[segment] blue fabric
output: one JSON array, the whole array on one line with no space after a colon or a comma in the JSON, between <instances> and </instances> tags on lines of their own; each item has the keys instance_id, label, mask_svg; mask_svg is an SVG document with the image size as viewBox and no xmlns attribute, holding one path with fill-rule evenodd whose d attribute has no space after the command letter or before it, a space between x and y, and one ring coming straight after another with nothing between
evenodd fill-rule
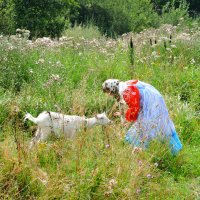
<instances>
[{"instance_id":1,"label":"blue fabric","mask_svg":"<svg viewBox=\"0 0 200 200\"><path fill-rule=\"evenodd\" d=\"M155 138L158 138L162 140L169 138L170 150L175 155L182 149L182 145L179 139L177 134L173 123L169 116L167 108L164 99L160 93L152 86L143 82L139 81L136 85L140 92L140 100L141 110L138 117L137 121L133 124L126 134L125 139L127 141L131 144L135 146L143 148L147 148L149 141Z\"/></svg>"},{"instance_id":2,"label":"blue fabric","mask_svg":"<svg viewBox=\"0 0 200 200\"><path fill-rule=\"evenodd\" d=\"M136 147L141 147L139 148L147 149L151 140L151 138L149 137L145 137L145 135L143 134L138 134L134 126L132 126L128 131L126 135L125 136L125 140L130 144ZM182 149L182 144L176 132L173 132L171 138L169 140L169 147L172 154L175 155Z\"/></svg>"},{"instance_id":3,"label":"blue fabric","mask_svg":"<svg viewBox=\"0 0 200 200\"><path fill-rule=\"evenodd\" d=\"M179 139L179 138L176 132L173 132L172 136L170 140L170 149L173 155L175 155L182 149L182 145L180 140Z\"/></svg>"},{"instance_id":4,"label":"blue fabric","mask_svg":"<svg viewBox=\"0 0 200 200\"><path fill-rule=\"evenodd\" d=\"M148 141L144 134L137 133L135 127L132 126L128 131L126 135L125 134L125 139L128 143L133 145L134 146L143 148L147 148L148 146Z\"/></svg>"}]
</instances>

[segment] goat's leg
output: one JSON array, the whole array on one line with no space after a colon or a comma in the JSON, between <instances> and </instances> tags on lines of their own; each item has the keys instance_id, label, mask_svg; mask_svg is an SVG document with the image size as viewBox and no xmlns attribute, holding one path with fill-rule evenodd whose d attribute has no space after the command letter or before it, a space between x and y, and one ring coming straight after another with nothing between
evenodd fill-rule
<instances>
[{"instance_id":1,"label":"goat's leg","mask_svg":"<svg viewBox=\"0 0 200 200\"><path fill-rule=\"evenodd\" d=\"M41 128L38 128L35 134L34 139L33 137L29 145L29 149L31 149L35 144L36 143L40 140L41 134Z\"/></svg>"},{"instance_id":2,"label":"goat's leg","mask_svg":"<svg viewBox=\"0 0 200 200\"><path fill-rule=\"evenodd\" d=\"M45 128L44 130L43 128L40 136L40 141L43 142L47 140L47 139L50 135L52 131L51 128Z\"/></svg>"},{"instance_id":3,"label":"goat's leg","mask_svg":"<svg viewBox=\"0 0 200 200\"><path fill-rule=\"evenodd\" d=\"M47 128L38 128L36 132L36 135L35 136L32 140L30 144L29 149L31 149L35 144L41 142L42 140L42 142L46 141L46 140L49 136L51 133L51 129Z\"/></svg>"}]
</instances>

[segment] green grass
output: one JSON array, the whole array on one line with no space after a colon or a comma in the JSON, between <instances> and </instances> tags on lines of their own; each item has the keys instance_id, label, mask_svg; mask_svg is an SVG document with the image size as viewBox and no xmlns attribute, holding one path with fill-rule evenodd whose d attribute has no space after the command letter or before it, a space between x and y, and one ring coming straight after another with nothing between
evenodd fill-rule
<instances>
[{"instance_id":1,"label":"green grass","mask_svg":"<svg viewBox=\"0 0 200 200\"><path fill-rule=\"evenodd\" d=\"M43 44L37 41L30 44L24 39L0 37L0 44L0 176L0 199L150 199L199 199L199 184L200 167L199 144L200 136L199 132L200 122L199 114L200 110L200 41L198 37L199 29L176 31L169 27L173 34L172 45L166 39L167 49L165 49L163 36L170 37L165 26L156 31L150 30L134 35L135 59L134 67L130 65L128 46L129 38L113 40L100 36L97 29L77 27L66 32L66 36L63 40L51 42L47 41ZM112 113L117 110L112 108L115 101L101 91L101 85L106 78L117 78L121 80L138 79L149 83L156 87L165 97L166 103L183 145L183 150L175 157L171 155L166 144L160 144L154 141L148 150L140 153L134 153L131 145L125 143L123 138L127 129L121 126L119 119L113 117ZM91 116L102 111L106 111L115 123L103 129L99 127L90 130L80 132L77 138L73 141L69 140L50 138L48 142L39 144L35 149L28 151L28 145L34 133L34 125L30 122L23 123L23 117L27 110L35 116L44 110L59 111L64 113ZM156 38L158 45L151 46L149 42L150 38ZM110 148L106 148L109 136ZM191 33L187 37L183 31Z\"/></svg>"}]
</instances>

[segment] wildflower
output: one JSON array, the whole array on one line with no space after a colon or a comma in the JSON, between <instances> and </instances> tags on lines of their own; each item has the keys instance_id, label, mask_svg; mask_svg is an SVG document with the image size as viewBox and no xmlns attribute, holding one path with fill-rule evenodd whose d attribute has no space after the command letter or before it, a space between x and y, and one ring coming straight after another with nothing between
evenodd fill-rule
<instances>
[{"instance_id":1,"label":"wildflower","mask_svg":"<svg viewBox=\"0 0 200 200\"><path fill-rule=\"evenodd\" d=\"M7 50L12 50L17 48L13 46L11 46L7 48L9 49Z\"/></svg>"},{"instance_id":2,"label":"wildflower","mask_svg":"<svg viewBox=\"0 0 200 200\"><path fill-rule=\"evenodd\" d=\"M37 61L36 60L36 64L43 64L45 60L41 58Z\"/></svg>"},{"instance_id":3,"label":"wildflower","mask_svg":"<svg viewBox=\"0 0 200 200\"><path fill-rule=\"evenodd\" d=\"M108 144L106 144L105 147L108 148L111 146Z\"/></svg>"},{"instance_id":4,"label":"wildflower","mask_svg":"<svg viewBox=\"0 0 200 200\"><path fill-rule=\"evenodd\" d=\"M152 176L151 174L147 174L147 178L149 179L153 177Z\"/></svg>"},{"instance_id":5,"label":"wildflower","mask_svg":"<svg viewBox=\"0 0 200 200\"><path fill-rule=\"evenodd\" d=\"M196 63L194 59L194 57L190 62L191 64L195 64Z\"/></svg>"},{"instance_id":6,"label":"wildflower","mask_svg":"<svg viewBox=\"0 0 200 200\"><path fill-rule=\"evenodd\" d=\"M156 51L153 51L151 55L155 58L159 58L160 57Z\"/></svg>"},{"instance_id":7,"label":"wildflower","mask_svg":"<svg viewBox=\"0 0 200 200\"><path fill-rule=\"evenodd\" d=\"M106 196L110 196L113 192L113 188L116 186L117 182L115 179L111 179L108 184L108 190L103 194Z\"/></svg>"},{"instance_id":8,"label":"wildflower","mask_svg":"<svg viewBox=\"0 0 200 200\"><path fill-rule=\"evenodd\" d=\"M171 45L171 48L177 48L176 45Z\"/></svg>"},{"instance_id":9,"label":"wildflower","mask_svg":"<svg viewBox=\"0 0 200 200\"><path fill-rule=\"evenodd\" d=\"M109 185L112 187L116 185L117 183L118 182L114 179L112 179L109 181Z\"/></svg>"},{"instance_id":10,"label":"wildflower","mask_svg":"<svg viewBox=\"0 0 200 200\"><path fill-rule=\"evenodd\" d=\"M137 194L140 194L141 193L141 189L139 187L136 191Z\"/></svg>"},{"instance_id":11,"label":"wildflower","mask_svg":"<svg viewBox=\"0 0 200 200\"><path fill-rule=\"evenodd\" d=\"M146 45L146 42L144 41L141 43L144 45Z\"/></svg>"},{"instance_id":12,"label":"wildflower","mask_svg":"<svg viewBox=\"0 0 200 200\"><path fill-rule=\"evenodd\" d=\"M17 28L16 31L17 32L21 32L21 29Z\"/></svg>"},{"instance_id":13,"label":"wildflower","mask_svg":"<svg viewBox=\"0 0 200 200\"><path fill-rule=\"evenodd\" d=\"M157 167L158 167L158 163L154 163L154 166Z\"/></svg>"},{"instance_id":14,"label":"wildflower","mask_svg":"<svg viewBox=\"0 0 200 200\"><path fill-rule=\"evenodd\" d=\"M60 80L60 76L56 74L52 74L51 77L51 79L55 81L59 81Z\"/></svg>"},{"instance_id":15,"label":"wildflower","mask_svg":"<svg viewBox=\"0 0 200 200\"><path fill-rule=\"evenodd\" d=\"M109 196L113 193L113 189L111 189L107 191L103 194L108 197Z\"/></svg>"},{"instance_id":16,"label":"wildflower","mask_svg":"<svg viewBox=\"0 0 200 200\"><path fill-rule=\"evenodd\" d=\"M158 55L157 54L156 50L155 52L154 50L151 55L154 56Z\"/></svg>"},{"instance_id":17,"label":"wildflower","mask_svg":"<svg viewBox=\"0 0 200 200\"><path fill-rule=\"evenodd\" d=\"M60 63L62 62L58 61L57 60L56 65L60 66L62 64Z\"/></svg>"},{"instance_id":18,"label":"wildflower","mask_svg":"<svg viewBox=\"0 0 200 200\"><path fill-rule=\"evenodd\" d=\"M52 74L50 77L50 78L44 85L43 83L43 87L50 87L54 82L58 82L62 80L61 79L60 76L56 74Z\"/></svg>"},{"instance_id":19,"label":"wildflower","mask_svg":"<svg viewBox=\"0 0 200 200\"><path fill-rule=\"evenodd\" d=\"M167 51L171 52L173 51L169 48L166 48Z\"/></svg>"},{"instance_id":20,"label":"wildflower","mask_svg":"<svg viewBox=\"0 0 200 200\"><path fill-rule=\"evenodd\" d=\"M51 47L51 45L52 47L54 43L50 38L46 37L42 37L44 38L40 38L36 39L35 44L47 46Z\"/></svg>"}]
</instances>

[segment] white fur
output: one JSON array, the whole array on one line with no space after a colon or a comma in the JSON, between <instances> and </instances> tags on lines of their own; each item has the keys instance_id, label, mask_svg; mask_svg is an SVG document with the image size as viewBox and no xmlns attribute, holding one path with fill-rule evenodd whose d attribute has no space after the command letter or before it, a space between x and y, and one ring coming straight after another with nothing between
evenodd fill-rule
<instances>
[{"instance_id":1,"label":"white fur","mask_svg":"<svg viewBox=\"0 0 200 200\"><path fill-rule=\"evenodd\" d=\"M76 132L82 128L88 128L92 127L96 125L105 125L111 123L111 120L108 119L105 113L99 114L92 118L88 118L88 119L84 117L72 115L65 115L60 113L43 111L45 112L40 113L37 118L34 117L29 113L26 114L24 120L28 119L38 125L38 127L35 136L32 140L30 144L30 148L36 143L40 142L41 141L45 141L51 134L55 134L58 138L61 134L65 134L63 135L68 138L73 138L76 136Z\"/></svg>"}]
</instances>

